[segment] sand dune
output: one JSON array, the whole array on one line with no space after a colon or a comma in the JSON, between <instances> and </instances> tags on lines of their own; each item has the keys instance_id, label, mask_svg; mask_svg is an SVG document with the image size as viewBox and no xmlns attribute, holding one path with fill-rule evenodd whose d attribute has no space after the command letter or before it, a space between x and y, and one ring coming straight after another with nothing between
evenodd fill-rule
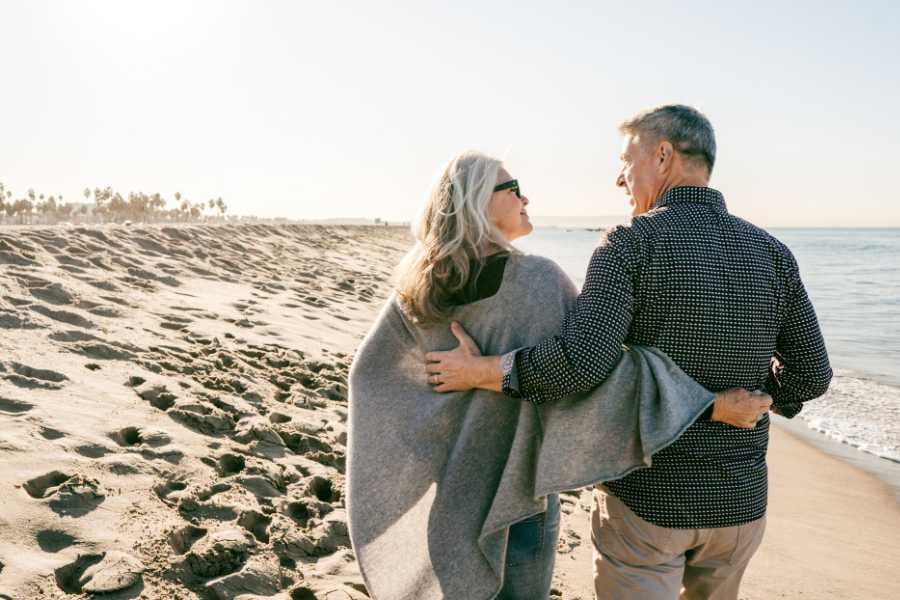
<instances>
[{"instance_id":1,"label":"sand dune","mask_svg":"<svg viewBox=\"0 0 900 600\"><path fill-rule=\"evenodd\" d=\"M0 345L0 503L0 598L74 598L101 592L108 598L366 598L349 545L343 501L347 371L352 353L387 294L386 279L409 242L408 233L394 228L260 226L17 228L0 231Z\"/></svg>"}]
</instances>

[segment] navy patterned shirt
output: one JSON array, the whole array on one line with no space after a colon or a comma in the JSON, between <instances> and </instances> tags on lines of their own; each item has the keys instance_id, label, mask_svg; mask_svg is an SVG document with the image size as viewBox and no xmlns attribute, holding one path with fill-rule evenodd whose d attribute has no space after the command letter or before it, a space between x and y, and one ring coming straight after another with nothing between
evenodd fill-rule
<instances>
[{"instance_id":1,"label":"navy patterned shirt","mask_svg":"<svg viewBox=\"0 0 900 600\"><path fill-rule=\"evenodd\" d=\"M648 212L608 232L592 255L582 290L573 309L565 317L560 334L533 347L521 349L502 357L504 393L540 403L598 386L611 373L620 357L622 344L652 345L666 352L688 374L713 392L739 387L770 392L776 412L791 418L801 410L801 403L824 394L833 376L817 319L799 275L797 263L787 247L765 231L728 213L722 194L707 187L677 187L658 199ZM765 415L754 429L742 429L706 419L697 420L676 442L653 457L653 465L605 485L641 518L660 526L674 528L716 528L749 522L764 515L767 497L766 454L769 420Z\"/></svg>"}]
</instances>

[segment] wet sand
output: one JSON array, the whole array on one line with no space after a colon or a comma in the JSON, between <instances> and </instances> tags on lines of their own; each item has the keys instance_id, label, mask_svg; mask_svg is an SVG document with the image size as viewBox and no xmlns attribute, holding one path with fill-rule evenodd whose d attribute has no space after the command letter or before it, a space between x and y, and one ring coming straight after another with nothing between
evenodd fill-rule
<instances>
[{"instance_id":1,"label":"wet sand","mask_svg":"<svg viewBox=\"0 0 900 600\"><path fill-rule=\"evenodd\" d=\"M772 427L768 457L770 484L767 530L761 547L746 572L740 596L742 600L800 599L823 600L893 600L900 597L900 580L896 576L900 551L900 508L891 489L876 477L817 448L776 425ZM590 493L584 492L578 508L563 525L563 532L568 528L585 542L566 555L558 555L556 575L558 586L567 600L592 598L590 533L588 515ZM567 540L563 533L561 548Z\"/></svg>"}]
</instances>

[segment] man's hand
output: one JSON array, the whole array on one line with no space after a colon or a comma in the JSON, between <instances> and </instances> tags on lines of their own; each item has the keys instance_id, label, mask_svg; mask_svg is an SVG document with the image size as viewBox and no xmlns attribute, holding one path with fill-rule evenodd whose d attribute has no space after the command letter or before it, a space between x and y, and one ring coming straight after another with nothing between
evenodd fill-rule
<instances>
[{"instance_id":1,"label":"man's hand","mask_svg":"<svg viewBox=\"0 0 900 600\"><path fill-rule=\"evenodd\" d=\"M426 370L429 382L437 392L465 391L476 388L498 391L502 390L502 377L499 357L483 357L477 345L458 322L453 321L451 325L451 331L459 342L459 346L449 351L426 353Z\"/></svg>"},{"instance_id":2,"label":"man's hand","mask_svg":"<svg viewBox=\"0 0 900 600\"><path fill-rule=\"evenodd\" d=\"M760 391L751 392L742 388L735 388L717 393L711 420L725 423L736 427L748 429L755 428L759 420L769 411L772 404L772 397Z\"/></svg>"}]
</instances>

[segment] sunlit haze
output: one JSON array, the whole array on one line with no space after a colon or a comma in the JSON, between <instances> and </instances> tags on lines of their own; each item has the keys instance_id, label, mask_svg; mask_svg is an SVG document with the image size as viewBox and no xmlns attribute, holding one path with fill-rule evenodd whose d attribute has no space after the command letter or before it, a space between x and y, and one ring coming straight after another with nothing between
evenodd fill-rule
<instances>
[{"instance_id":1,"label":"sunlit haze","mask_svg":"<svg viewBox=\"0 0 900 600\"><path fill-rule=\"evenodd\" d=\"M19 195L29 188L79 201L84 187L110 186L119 191L159 192L170 199L177 190L193 201L223 196L232 214L313 219L354 217L411 220L438 172L453 154L472 147L502 157L531 200L530 212L536 216L628 214L627 198L614 185L621 143L616 125L642 108L672 102L691 104L708 115L717 131L718 160L711 184L724 193L732 212L764 226L900 226L900 195L895 187L900 134L900 8L889 2L624 3L368 2L60 2L0 0L0 181Z\"/></svg>"}]
</instances>

